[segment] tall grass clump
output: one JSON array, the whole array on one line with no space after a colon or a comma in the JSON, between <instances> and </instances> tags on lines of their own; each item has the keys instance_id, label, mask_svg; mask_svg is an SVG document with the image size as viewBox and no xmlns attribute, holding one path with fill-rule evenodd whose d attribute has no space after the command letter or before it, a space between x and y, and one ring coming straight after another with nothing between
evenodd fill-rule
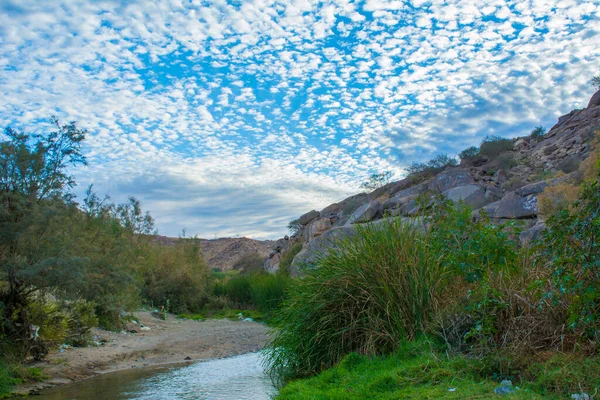
<instances>
[{"instance_id":1,"label":"tall grass clump","mask_svg":"<svg viewBox=\"0 0 600 400\"><path fill-rule=\"evenodd\" d=\"M387 220L382 223L357 227L357 235L343 239L337 245L335 250L320 256L317 262L318 268L307 271L305 276L295 281L290 289L290 297L284 304L274 321L275 331L266 351L267 364L273 377L284 380L294 377L311 375L334 365L351 352L362 354L383 354L397 349L402 342L419 334L432 317L445 286L446 270L424 240L424 234L415 226L395 220Z\"/></svg>"}]
</instances>

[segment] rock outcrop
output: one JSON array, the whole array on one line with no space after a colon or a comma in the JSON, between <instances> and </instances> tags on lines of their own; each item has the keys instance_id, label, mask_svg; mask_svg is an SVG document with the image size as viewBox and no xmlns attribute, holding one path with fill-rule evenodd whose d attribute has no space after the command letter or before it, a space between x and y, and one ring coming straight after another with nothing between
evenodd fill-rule
<instances>
[{"instance_id":1,"label":"rock outcrop","mask_svg":"<svg viewBox=\"0 0 600 400\"><path fill-rule=\"evenodd\" d=\"M600 90L592 96L587 109L573 111L559 118L557 124L541 137L528 136L512 139L512 149L504 153L505 157L479 155L469 161L464 161L457 167L449 168L426 180L416 182L408 178L388 184L370 193L361 193L326 207L319 212L313 210L299 217L300 229L298 233L280 244L278 249L265 264L266 269L272 269L279 253L295 243L302 243L303 248L296 256L292 264L292 272L297 273L300 265L309 265L315 261L318 254L333 246L339 237L355 235L357 224L378 223L385 215L409 219L417 215L421 206L426 206L440 195L454 202L462 201L474 209L474 218L483 212L499 222L516 219L527 220L529 228L524 231L521 237L522 241L531 240L540 235L544 227L543 220L539 219L538 196L548 187L567 181L576 183L580 181L579 164L590 154L590 144L596 132L600 131ZM552 179L542 178L551 175L560 177Z\"/></svg>"}]
</instances>

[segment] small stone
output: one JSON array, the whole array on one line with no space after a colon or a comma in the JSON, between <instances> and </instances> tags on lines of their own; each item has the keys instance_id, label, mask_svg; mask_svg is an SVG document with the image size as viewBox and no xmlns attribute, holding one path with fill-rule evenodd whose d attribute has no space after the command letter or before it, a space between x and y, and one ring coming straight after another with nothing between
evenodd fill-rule
<instances>
[{"instance_id":1,"label":"small stone","mask_svg":"<svg viewBox=\"0 0 600 400\"><path fill-rule=\"evenodd\" d=\"M187 356L187 358L186 356L184 360L186 361L190 361L193 359L191 357Z\"/></svg>"},{"instance_id":2,"label":"small stone","mask_svg":"<svg viewBox=\"0 0 600 400\"><path fill-rule=\"evenodd\" d=\"M571 395L571 399L578 400L589 400L592 398L586 393L583 393L579 394L573 394Z\"/></svg>"},{"instance_id":3,"label":"small stone","mask_svg":"<svg viewBox=\"0 0 600 400\"><path fill-rule=\"evenodd\" d=\"M514 393L514 390L512 386L500 386L494 389L494 393L502 395L506 395L509 394Z\"/></svg>"}]
</instances>

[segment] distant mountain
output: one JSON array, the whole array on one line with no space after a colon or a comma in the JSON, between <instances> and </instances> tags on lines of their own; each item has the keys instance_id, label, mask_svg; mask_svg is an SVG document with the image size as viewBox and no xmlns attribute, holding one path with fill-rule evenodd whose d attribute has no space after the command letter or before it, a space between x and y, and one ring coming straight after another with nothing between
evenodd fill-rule
<instances>
[{"instance_id":1,"label":"distant mountain","mask_svg":"<svg viewBox=\"0 0 600 400\"><path fill-rule=\"evenodd\" d=\"M263 241L242 237L238 238L200 239L201 250L205 260L209 268L217 268L226 271L232 269L236 262L248 255L257 254L266 259L277 242L267 240ZM171 237L156 235L155 240L164 245L174 245L180 239Z\"/></svg>"}]
</instances>

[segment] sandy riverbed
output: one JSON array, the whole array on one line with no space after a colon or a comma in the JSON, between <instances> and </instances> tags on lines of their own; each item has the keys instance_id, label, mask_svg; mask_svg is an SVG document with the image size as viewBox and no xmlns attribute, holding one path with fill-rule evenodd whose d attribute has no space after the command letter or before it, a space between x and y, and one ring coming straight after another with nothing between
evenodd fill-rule
<instances>
[{"instance_id":1,"label":"sandy riverbed","mask_svg":"<svg viewBox=\"0 0 600 400\"><path fill-rule=\"evenodd\" d=\"M178 319L170 315L164 321L153 316L148 312L138 312L134 314L141 325L148 327L151 330L141 330L139 325L129 325L129 328L137 329L138 333L118 333L95 329L93 333L99 340L107 341L100 347L70 348L60 352L55 350L43 361L30 364L27 366L42 367L48 378L44 383L24 385L17 390L22 394L48 387L85 379L98 374L125 369L173 363L178 363L231 356L256 351L263 347L267 339L268 327L260 323L245 321L215 320L195 321Z\"/></svg>"}]
</instances>

